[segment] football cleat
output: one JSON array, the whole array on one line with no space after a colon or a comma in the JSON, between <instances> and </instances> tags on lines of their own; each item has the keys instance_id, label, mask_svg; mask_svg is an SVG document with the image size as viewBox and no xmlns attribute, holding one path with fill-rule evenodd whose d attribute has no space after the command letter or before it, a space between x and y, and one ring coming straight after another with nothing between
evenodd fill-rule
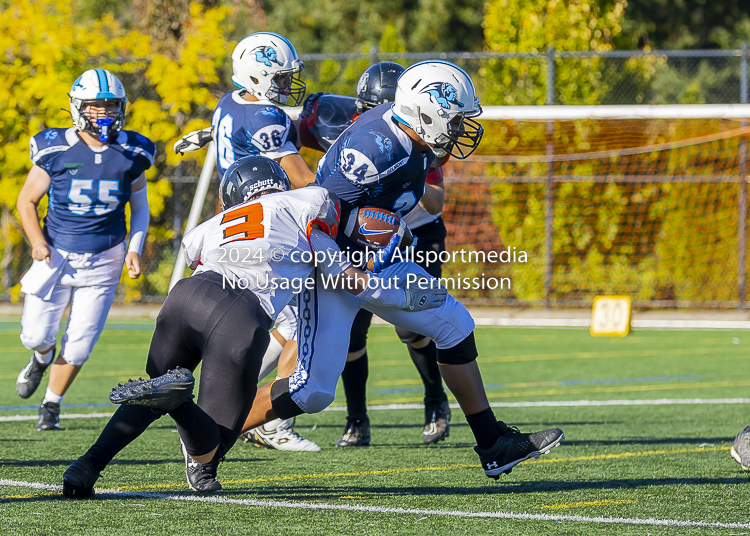
<instances>
[{"instance_id":1,"label":"football cleat","mask_svg":"<svg viewBox=\"0 0 750 536\"><path fill-rule=\"evenodd\" d=\"M185 402L193 398L192 392L196 381L190 370L180 367L174 369L156 378L131 380L112 389L109 398L112 403L119 404L133 404L145 406L166 412L172 411Z\"/></svg>"},{"instance_id":2,"label":"football cleat","mask_svg":"<svg viewBox=\"0 0 750 536\"><path fill-rule=\"evenodd\" d=\"M732 456L741 466L745 470L750 470L750 426L746 426L736 437L730 452Z\"/></svg>"},{"instance_id":3,"label":"football cleat","mask_svg":"<svg viewBox=\"0 0 750 536\"><path fill-rule=\"evenodd\" d=\"M73 499L83 499L93 497L95 493L93 486L96 481L100 476L100 472L96 470L90 457L86 455L83 455L70 465L63 475L63 496Z\"/></svg>"},{"instance_id":4,"label":"football cleat","mask_svg":"<svg viewBox=\"0 0 750 536\"><path fill-rule=\"evenodd\" d=\"M337 440L335 444L336 447L353 447L369 446L371 438L370 435L370 424L368 419L362 420L349 420L344 433L342 437Z\"/></svg>"},{"instance_id":5,"label":"football cleat","mask_svg":"<svg viewBox=\"0 0 750 536\"><path fill-rule=\"evenodd\" d=\"M451 417L451 412L447 399L439 404L429 404L425 406L425 425L422 434L422 440L424 445L429 445L434 444L448 437L450 432L449 425Z\"/></svg>"},{"instance_id":6,"label":"football cleat","mask_svg":"<svg viewBox=\"0 0 750 536\"><path fill-rule=\"evenodd\" d=\"M18 395L24 399L29 398L37 389L46 370L54 359L55 350L54 348L52 358L47 364L43 364L38 361L35 356L35 352L33 352L29 361L19 374L16 381L16 387Z\"/></svg>"},{"instance_id":7,"label":"football cleat","mask_svg":"<svg viewBox=\"0 0 750 536\"><path fill-rule=\"evenodd\" d=\"M284 420L276 419L250 431L242 435L243 440L247 443L251 443L259 447L264 447L283 451L312 452L317 452L323 450L317 444L301 436L291 428L291 419Z\"/></svg>"},{"instance_id":8,"label":"football cleat","mask_svg":"<svg viewBox=\"0 0 750 536\"><path fill-rule=\"evenodd\" d=\"M516 465L530 458L538 458L543 454L547 454L554 447L558 446L564 437L563 431L558 428L549 429L533 433L521 433L516 427L508 427L503 423L498 423L499 427L506 429L505 433L499 437L494 445L486 450L475 445L474 451L479 455L482 467L486 475L497 480L501 474L505 473L509 474Z\"/></svg>"},{"instance_id":9,"label":"football cleat","mask_svg":"<svg viewBox=\"0 0 750 536\"><path fill-rule=\"evenodd\" d=\"M59 419L60 413L60 404L52 402L46 402L41 405L39 409L39 420L37 426L37 431L62 430Z\"/></svg>"},{"instance_id":10,"label":"football cleat","mask_svg":"<svg viewBox=\"0 0 750 536\"><path fill-rule=\"evenodd\" d=\"M222 490L222 485L216 480L218 460L203 464L195 461L187 452L184 444L180 438L181 450L185 460L185 472L187 482L191 490L201 492L212 492Z\"/></svg>"}]
</instances>

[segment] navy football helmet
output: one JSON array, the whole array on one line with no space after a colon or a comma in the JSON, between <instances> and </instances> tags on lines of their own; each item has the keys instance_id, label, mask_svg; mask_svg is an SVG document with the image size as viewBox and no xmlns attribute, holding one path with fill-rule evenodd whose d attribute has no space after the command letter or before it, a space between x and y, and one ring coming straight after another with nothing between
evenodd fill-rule
<instances>
[{"instance_id":1,"label":"navy football helmet","mask_svg":"<svg viewBox=\"0 0 750 536\"><path fill-rule=\"evenodd\" d=\"M288 191L291 190L291 183L286 173L280 165L271 159L261 156L248 156L237 161L227 169L220 183L220 197L223 210L255 198L265 193Z\"/></svg>"},{"instance_id":2,"label":"navy football helmet","mask_svg":"<svg viewBox=\"0 0 750 536\"><path fill-rule=\"evenodd\" d=\"M357 86L357 91L358 97L356 103L358 108L361 113L385 102L392 102L395 100L397 81L400 75L405 71L404 67L396 63L390 62L380 62L368 68L361 76Z\"/></svg>"}]
</instances>

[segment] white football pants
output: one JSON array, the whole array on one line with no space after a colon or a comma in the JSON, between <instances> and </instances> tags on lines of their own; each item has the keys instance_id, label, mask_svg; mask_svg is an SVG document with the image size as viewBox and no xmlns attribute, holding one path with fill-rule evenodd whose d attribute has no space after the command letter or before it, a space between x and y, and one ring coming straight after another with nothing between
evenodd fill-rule
<instances>
[{"instance_id":1,"label":"white football pants","mask_svg":"<svg viewBox=\"0 0 750 536\"><path fill-rule=\"evenodd\" d=\"M123 267L126 250L124 242L99 254L88 253L82 254L70 253L49 301L30 294L25 295L22 322L21 342L28 350L44 350L55 345L63 313L69 302L70 309L66 331L63 337L59 354L70 365L81 366L88 358L103 329L109 311L113 302Z\"/></svg>"},{"instance_id":2,"label":"white football pants","mask_svg":"<svg viewBox=\"0 0 750 536\"><path fill-rule=\"evenodd\" d=\"M365 308L390 323L431 338L439 349L452 348L471 334L475 326L470 314L463 305L450 295L441 307L424 311L412 312L397 308L377 306L367 303L344 291L325 288L318 273L315 288L303 290L298 299L299 324L298 337L298 355L296 368L289 380L289 388L293 400L305 413L315 413L323 410L334 400L336 385L346 363L351 326L359 308ZM397 277L403 282L409 273L416 274L432 279L422 268L412 262L402 262L393 265L376 275L386 280Z\"/></svg>"}]
</instances>

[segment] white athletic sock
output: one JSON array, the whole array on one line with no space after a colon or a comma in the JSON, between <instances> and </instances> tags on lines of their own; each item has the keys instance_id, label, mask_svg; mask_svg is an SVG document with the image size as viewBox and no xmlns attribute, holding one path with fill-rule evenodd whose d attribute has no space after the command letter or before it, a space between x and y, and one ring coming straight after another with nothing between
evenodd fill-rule
<instances>
[{"instance_id":1,"label":"white athletic sock","mask_svg":"<svg viewBox=\"0 0 750 536\"><path fill-rule=\"evenodd\" d=\"M52 348L45 353L41 353L35 350L34 355L38 362L44 365L49 365L53 358L54 354L53 352L54 348Z\"/></svg>"},{"instance_id":2,"label":"white athletic sock","mask_svg":"<svg viewBox=\"0 0 750 536\"><path fill-rule=\"evenodd\" d=\"M264 424L262 427L266 432L270 432L276 430L278 427L283 421L280 419L275 419Z\"/></svg>"},{"instance_id":3,"label":"white athletic sock","mask_svg":"<svg viewBox=\"0 0 750 536\"><path fill-rule=\"evenodd\" d=\"M62 402L64 395L58 395L51 391L50 387L47 387L44 399L43 398L42 405L48 402L53 402L59 404Z\"/></svg>"},{"instance_id":4,"label":"white athletic sock","mask_svg":"<svg viewBox=\"0 0 750 536\"><path fill-rule=\"evenodd\" d=\"M283 349L283 345L271 334L269 345L263 358L258 380L261 381L277 366L280 355Z\"/></svg>"}]
</instances>

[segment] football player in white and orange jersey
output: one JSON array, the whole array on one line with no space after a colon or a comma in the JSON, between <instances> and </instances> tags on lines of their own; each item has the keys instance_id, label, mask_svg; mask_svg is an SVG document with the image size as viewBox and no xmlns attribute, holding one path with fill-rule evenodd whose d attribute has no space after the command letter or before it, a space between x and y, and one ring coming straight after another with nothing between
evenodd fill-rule
<instances>
[{"instance_id":1,"label":"football player in white and orange jersey","mask_svg":"<svg viewBox=\"0 0 750 536\"><path fill-rule=\"evenodd\" d=\"M69 498L87 498L94 495L93 485L112 458L142 433L153 422L167 412L175 421L180 434L188 484L195 491L219 491L222 485L215 479L218 463L236 441L255 397L261 360L269 341L269 329L279 311L291 300L296 290L311 293L306 283L315 272L314 254L319 254L318 270L327 278L338 278L343 289L367 302L417 311L440 306L448 295L444 289L403 289L353 267L335 243L340 211L337 198L322 187L309 187L292 191L288 176L278 164L266 157L250 156L231 165L222 179L220 193L225 210L192 230L182 241L186 259L195 272L190 278L179 281L168 295L158 317L145 369L151 379L131 381L113 390L109 400L121 404L93 446L64 472L62 493ZM198 403L191 401L194 381L190 373L202 362ZM381 259L388 259L400 240L396 234Z\"/></svg>"}]
</instances>

